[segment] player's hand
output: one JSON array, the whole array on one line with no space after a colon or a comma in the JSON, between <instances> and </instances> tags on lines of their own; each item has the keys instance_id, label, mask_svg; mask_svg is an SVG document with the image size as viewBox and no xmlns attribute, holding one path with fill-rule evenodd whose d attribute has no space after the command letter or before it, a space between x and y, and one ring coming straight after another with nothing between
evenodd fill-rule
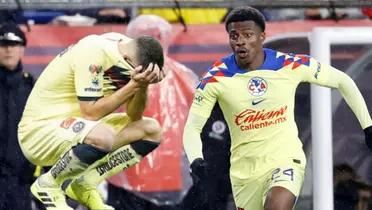
<instances>
[{"instance_id":1,"label":"player's hand","mask_svg":"<svg viewBox=\"0 0 372 210\"><path fill-rule=\"evenodd\" d=\"M204 180L207 175L207 164L204 159L200 158L196 158L191 164L190 167L192 180L193 180L194 185L203 180Z\"/></svg>"},{"instance_id":2,"label":"player's hand","mask_svg":"<svg viewBox=\"0 0 372 210\"><path fill-rule=\"evenodd\" d=\"M133 80L143 86L147 86L150 84L152 84L160 82L165 76L164 72L162 69L161 70L157 64L150 63L148 67L146 69L142 69L142 66L139 66L135 68L133 72L131 77L132 79Z\"/></svg>"},{"instance_id":3,"label":"player's hand","mask_svg":"<svg viewBox=\"0 0 372 210\"><path fill-rule=\"evenodd\" d=\"M364 129L365 137L365 142L369 149L372 151L372 126L370 126Z\"/></svg>"}]
</instances>

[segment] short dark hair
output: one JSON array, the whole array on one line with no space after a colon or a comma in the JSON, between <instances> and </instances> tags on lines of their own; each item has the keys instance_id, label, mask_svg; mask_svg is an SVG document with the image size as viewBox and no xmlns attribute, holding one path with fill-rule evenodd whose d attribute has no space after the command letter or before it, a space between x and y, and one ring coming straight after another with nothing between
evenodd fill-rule
<instances>
[{"instance_id":1,"label":"short dark hair","mask_svg":"<svg viewBox=\"0 0 372 210\"><path fill-rule=\"evenodd\" d=\"M163 49L160 43L154 38L150 36L145 35L139 37L135 39L137 47L137 54L139 62L139 64L143 66L143 69L147 68L150 63L155 63L161 68L162 68L164 64L164 60Z\"/></svg>"},{"instance_id":2,"label":"short dark hair","mask_svg":"<svg viewBox=\"0 0 372 210\"><path fill-rule=\"evenodd\" d=\"M252 7L248 6L242 6L240 7L234 8L234 9L230 11L226 18L225 27L226 31L228 31L228 25L233 22L254 21L261 29L263 33L265 30L265 18L262 13L258 10Z\"/></svg>"},{"instance_id":3,"label":"short dark hair","mask_svg":"<svg viewBox=\"0 0 372 210\"><path fill-rule=\"evenodd\" d=\"M354 168L349 165L345 163L341 163L343 164L335 165L334 168L334 174L341 173L346 173L350 174L355 175L355 171Z\"/></svg>"}]
</instances>

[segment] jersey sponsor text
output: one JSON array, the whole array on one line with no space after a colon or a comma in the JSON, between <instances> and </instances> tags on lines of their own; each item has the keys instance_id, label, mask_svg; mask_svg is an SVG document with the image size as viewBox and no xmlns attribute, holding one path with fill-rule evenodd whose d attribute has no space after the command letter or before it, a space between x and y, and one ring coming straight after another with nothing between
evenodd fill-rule
<instances>
[{"instance_id":1,"label":"jersey sponsor text","mask_svg":"<svg viewBox=\"0 0 372 210\"><path fill-rule=\"evenodd\" d=\"M251 130L254 129L258 129L271 126L277 124L285 122L287 120L286 115L287 109L287 105L286 105L276 110L268 111L264 109L259 111L252 109L246 109L240 113L236 115L235 116L235 124L243 131Z\"/></svg>"}]
</instances>

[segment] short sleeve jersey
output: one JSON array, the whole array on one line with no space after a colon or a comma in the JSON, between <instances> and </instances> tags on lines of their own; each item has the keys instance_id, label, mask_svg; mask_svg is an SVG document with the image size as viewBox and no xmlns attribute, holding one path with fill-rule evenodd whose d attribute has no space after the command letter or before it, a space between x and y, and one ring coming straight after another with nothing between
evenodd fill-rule
<instances>
[{"instance_id":1,"label":"short sleeve jersey","mask_svg":"<svg viewBox=\"0 0 372 210\"><path fill-rule=\"evenodd\" d=\"M79 101L94 101L111 93L126 84L130 79L130 73L133 68L127 63L119 52L118 45L119 41L127 42L131 39L118 33L109 33L101 35L90 35L82 39L77 43L69 47L54 58L42 73L38 79L26 105L21 123L25 123L74 116L81 116L79 105Z\"/></svg>"}]
</instances>

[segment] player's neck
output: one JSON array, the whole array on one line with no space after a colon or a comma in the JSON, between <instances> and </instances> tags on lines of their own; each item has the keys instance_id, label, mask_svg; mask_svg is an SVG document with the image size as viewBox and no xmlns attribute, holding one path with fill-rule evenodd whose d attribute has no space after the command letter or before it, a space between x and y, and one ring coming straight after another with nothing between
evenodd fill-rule
<instances>
[{"instance_id":1,"label":"player's neck","mask_svg":"<svg viewBox=\"0 0 372 210\"><path fill-rule=\"evenodd\" d=\"M124 56L129 55L127 54L132 53L136 51L136 46L134 41L125 42L121 41L119 42L118 43L118 48L121 55Z\"/></svg>"},{"instance_id":2,"label":"player's neck","mask_svg":"<svg viewBox=\"0 0 372 210\"><path fill-rule=\"evenodd\" d=\"M235 60L239 68L243 69L247 71L250 71L255 70L262 66L262 65L264 62L265 58L265 54L263 50L262 50L253 58L251 62L249 62L242 60L237 60L235 56Z\"/></svg>"}]
</instances>

